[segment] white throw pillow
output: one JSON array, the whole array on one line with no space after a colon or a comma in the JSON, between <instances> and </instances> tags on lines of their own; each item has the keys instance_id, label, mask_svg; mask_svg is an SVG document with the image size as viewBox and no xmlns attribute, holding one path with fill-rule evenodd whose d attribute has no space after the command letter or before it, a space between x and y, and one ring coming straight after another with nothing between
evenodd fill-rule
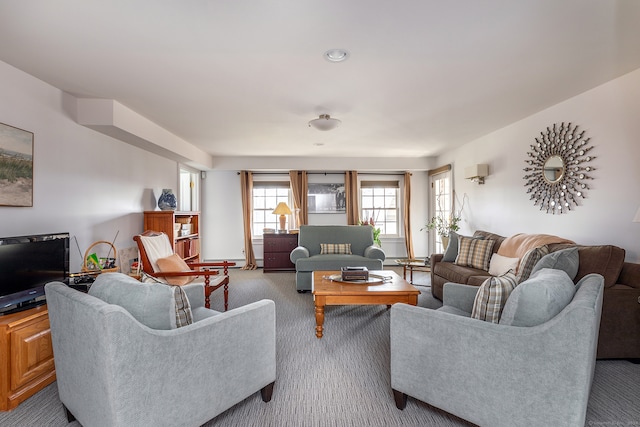
<instances>
[{"instance_id":1,"label":"white throw pillow","mask_svg":"<svg viewBox=\"0 0 640 427\"><path fill-rule=\"evenodd\" d=\"M489 274L493 276L502 276L510 270L516 271L519 262L519 258L513 258L507 257L494 253L491 258L490 263L489 270Z\"/></svg>"}]
</instances>

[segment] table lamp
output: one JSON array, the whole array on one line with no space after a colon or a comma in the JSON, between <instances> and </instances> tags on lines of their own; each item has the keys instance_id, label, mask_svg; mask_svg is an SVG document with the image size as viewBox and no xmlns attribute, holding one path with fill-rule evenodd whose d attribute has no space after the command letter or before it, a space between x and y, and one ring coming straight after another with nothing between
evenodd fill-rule
<instances>
[{"instance_id":1,"label":"table lamp","mask_svg":"<svg viewBox=\"0 0 640 427\"><path fill-rule=\"evenodd\" d=\"M279 215L279 219L280 225L279 233L286 233L285 225L286 223L286 219L285 215L289 215L292 213L290 209L286 203L284 202L280 202L276 207L272 213L278 215Z\"/></svg>"}]
</instances>

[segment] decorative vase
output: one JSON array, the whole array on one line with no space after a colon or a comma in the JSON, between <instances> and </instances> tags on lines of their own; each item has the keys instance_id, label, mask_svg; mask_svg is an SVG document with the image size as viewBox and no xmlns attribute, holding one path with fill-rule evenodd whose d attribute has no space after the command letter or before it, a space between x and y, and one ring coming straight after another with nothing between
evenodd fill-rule
<instances>
[{"instance_id":1,"label":"decorative vase","mask_svg":"<svg viewBox=\"0 0 640 427\"><path fill-rule=\"evenodd\" d=\"M177 201L176 197L173 193L172 189L163 189L161 194L158 200L158 207L162 210L176 210L177 206Z\"/></svg>"},{"instance_id":2,"label":"decorative vase","mask_svg":"<svg viewBox=\"0 0 640 427\"><path fill-rule=\"evenodd\" d=\"M443 248L443 250L446 250L448 246L449 241L449 237L447 236L441 236L441 240Z\"/></svg>"}]
</instances>

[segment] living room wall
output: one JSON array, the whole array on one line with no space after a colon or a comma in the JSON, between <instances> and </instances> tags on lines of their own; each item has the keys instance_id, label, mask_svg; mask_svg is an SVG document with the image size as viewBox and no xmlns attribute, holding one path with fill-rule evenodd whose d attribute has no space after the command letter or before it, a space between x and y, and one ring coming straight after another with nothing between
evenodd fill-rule
<instances>
[{"instance_id":1,"label":"living room wall","mask_svg":"<svg viewBox=\"0 0 640 427\"><path fill-rule=\"evenodd\" d=\"M154 209L161 188L176 188L178 169L177 163L106 136L77 124L72 118L75 98L5 63L0 62L0 80L2 84L2 96L0 100L0 122L34 133L34 150L33 207L14 207L0 206L0 237L55 232L69 232L72 237L70 257L72 271L79 271L82 257L78 250L83 253L93 242L101 240L113 241L116 234L115 245L118 251L133 247L132 236L141 232L143 223L142 210Z\"/></svg>"},{"instance_id":2,"label":"living room wall","mask_svg":"<svg viewBox=\"0 0 640 427\"><path fill-rule=\"evenodd\" d=\"M640 156L640 69L558 104L442 155L438 160L439 164L452 163L456 191L459 201L466 197L463 215L462 233L472 233L475 229L487 230L503 235L518 233L545 233L558 235L583 244L613 244L626 249L626 260L632 262L640 262L640 223L633 223L632 219L640 205L640 193L637 187L640 182L640 169L638 163ZM596 157L591 163L596 169L592 174L594 179L587 182L590 188L578 207L566 214L552 215L539 210L539 206L534 206L524 186L525 160L535 137L549 125L570 122L584 130L594 148L589 153ZM480 163L489 164L489 174L483 186L464 179L464 168Z\"/></svg>"}]
</instances>

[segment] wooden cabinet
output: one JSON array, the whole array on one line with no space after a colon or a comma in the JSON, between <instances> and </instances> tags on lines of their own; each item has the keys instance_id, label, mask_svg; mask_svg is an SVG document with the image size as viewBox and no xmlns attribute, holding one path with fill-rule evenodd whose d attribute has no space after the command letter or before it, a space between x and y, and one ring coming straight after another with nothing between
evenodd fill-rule
<instances>
[{"instance_id":1,"label":"wooden cabinet","mask_svg":"<svg viewBox=\"0 0 640 427\"><path fill-rule=\"evenodd\" d=\"M187 262L197 263L201 261L200 250L200 212L171 211L144 211L144 230L150 230L167 233L174 252L181 256ZM180 228L176 229L174 224L180 224ZM189 225L186 229L182 225Z\"/></svg>"},{"instance_id":2,"label":"wooden cabinet","mask_svg":"<svg viewBox=\"0 0 640 427\"><path fill-rule=\"evenodd\" d=\"M55 369L47 306L42 306L15 313L0 316L0 410L4 411L14 409L20 403L56 380Z\"/></svg>"},{"instance_id":3,"label":"wooden cabinet","mask_svg":"<svg viewBox=\"0 0 640 427\"><path fill-rule=\"evenodd\" d=\"M263 272L278 271L295 271L295 266L290 260L290 253L298 245L298 234L293 234L284 233L280 234L264 234L263 237L264 250L263 265Z\"/></svg>"}]
</instances>

